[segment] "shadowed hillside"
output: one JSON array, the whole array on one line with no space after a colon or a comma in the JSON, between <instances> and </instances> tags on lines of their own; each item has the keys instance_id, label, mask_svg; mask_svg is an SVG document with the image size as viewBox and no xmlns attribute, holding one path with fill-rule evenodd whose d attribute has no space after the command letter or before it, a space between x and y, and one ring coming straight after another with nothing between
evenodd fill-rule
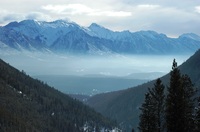
<instances>
[{"instance_id":1,"label":"shadowed hillside","mask_svg":"<svg viewBox=\"0 0 200 132\"><path fill-rule=\"evenodd\" d=\"M120 91L102 94L101 94L94 96L87 101L88 105L89 105L104 115L113 119L115 119L119 122L121 126L130 131L132 128L137 129L138 124L139 120L139 115L140 111L139 108L144 100L144 96L147 91L147 89L153 87L155 80L152 81L139 86ZM188 74L189 76L192 80L194 84L198 87L200 86L200 50L199 50L185 62L180 66L179 67L181 71L182 74ZM165 85L168 85L169 81L169 74L165 75L161 79Z\"/></svg>"},{"instance_id":2,"label":"shadowed hillside","mask_svg":"<svg viewBox=\"0 0 200 132\"><path fill-rule=\"evenodd\" d=\"M63 131L74 132L83 131L90 130L88 131L94 130L98 131L106 129L110 130L116 126L116 123L111 122L111 121L97 113L92 109L78 101L77 101L66 95L45 84L38 80L33 79L25 74L23 71L21 72L15 69L4 62L0 59L0 131L4 132L13 131L18 131L22 132L29 131L39 131L43 132L56 131L65 132Z\"/></svg>"},{"instance_id":3,"label":"shadowed hillside","mask_svg":"<svg viewBox=\"0 0 200 132\"><path fill-rule=\"evenodd\" d=\"M181 72L189 75L195 85L200 86L200 50L198 51L185 62L180 66L180 68Z\"/></svg>"}]
</instances>

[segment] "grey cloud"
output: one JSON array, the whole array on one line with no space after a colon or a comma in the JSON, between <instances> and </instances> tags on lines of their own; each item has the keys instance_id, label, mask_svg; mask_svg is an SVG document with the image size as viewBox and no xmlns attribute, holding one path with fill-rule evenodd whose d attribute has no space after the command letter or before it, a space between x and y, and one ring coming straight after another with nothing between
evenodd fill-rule
<instances>
[{"instance_id":1,"label":"grey cloud","mask_svg":"<svg viewBox=\"0 0 200 132\"><path fill-rule=\"evenodd\" d=\"M82 26L87 26L91 24L89 23L95 22L108 28L112 30L129 30L133 31L144 30L154 30L158 32L164 33L168 35L173 35L177 36L185 32L192 32L196 33L200 35L200 30L198 31L200 24L200 1L188 0L147 0L149 1L143 0L103 0L99 1L87 0L88 1L76 0L72 1L68 0L57 0L56 2L52 0L47 1L43 1L35 0L37 1L30 0L28 5L23 4L23 0L19 0L18 2L8 0L1 5L0 16L0 24L7 23L11 21L17 21L25 19L49 20L62 19L66 17L72 21L74 21ZM50 10L45 9L43 8L48 5L52 5ZM63 5L57 8L56 5ZM5 3L13 3L11 5ZM5 12L1 10L7 10ZM64 6L69 5L71 6Z\"/></svg>"},{"instance_id":2,"label":"grey cloud","mask_svg":"<svg viewBox=\"0 0 200 132\"><path fill-rule=\"evenodd\" d=\"M4 13L0 12L1 13L0 16L0 24L3 25L4 25L12 21L14 21L23 20L24 18L25 17L21 14L17 13L12 13L2 12Z\"/></svg>"},{"instance_id":3,"label":"grey cloud","mask_svg":"<svg viewBox=\"0 0 200 132\"><path fill-rule=\"evenodd\" d=\"M41 15L37 13L31 13L27 15L26 18L27 19L37 19L39 17L40 19Z\"/></svg>"},{"instance_id":4,"label":"grey cloud","mask_svg":"<svg viewBox=\"0 0 200 132\"><path fill-rule=\"evenodd\" d=\"M25 19L29 19L38 20L45 20L43 21L47 20L45 21L51 20L51 17L47 15L43 14L45 13L37 12L32 12L28 14L25 16Z\"/></svg>"},{"instance_id":5,"label":"grey cloud","mask_svg":"<svg viewBox=\"0 0 200 132\"><path fill-rule=\"evenodd\" d=\"M145 30L154 30L161 33L168 34L166 35L177 37L183 33L190 32L192 32L200 35L200 31L198 30L200 26L200 14L196 13L194 7L190 9L190 11L183 9L172 7L166 7L159 5L155 5L148 4L144 5L135 5L132 10L133 14L133 16L129 18L117 20L118 21L112 20L103 23L109 25L113 22L112 26L114 26L118 28L119 29L128 29L132 31Z\"/></svg>"}]
</instances>

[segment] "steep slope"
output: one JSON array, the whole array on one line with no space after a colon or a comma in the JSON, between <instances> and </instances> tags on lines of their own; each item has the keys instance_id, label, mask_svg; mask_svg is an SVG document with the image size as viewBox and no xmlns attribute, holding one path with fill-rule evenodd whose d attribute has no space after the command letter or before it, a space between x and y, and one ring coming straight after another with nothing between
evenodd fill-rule
<instances>
[{"instance_id":1,"label":"steep slope","mask_svg":"<svg viewBox=\"0 0 200 132\"><path fill-rule=\"evenodd\" d=\"M14 22L10 23L4 27L8 29L14 30L21 33L22 34L33 39L39 39L40 41L44 43L48 46L52 45L56 39L60 37L62 35L64 35L70 31L74 29L80 28L80 26L75 23L67 21L62 20L58 20L51 22L40 21L32 20L26 20L19 22Z\"/></svg>"},{"instance_id":2,"label":"steep slope","mask_svg":"<svg viewBox=\"0 0 200 132\"><path fill-rule=\"evenodd\" d=\"M71 132L86 131L87 129L90 131L95 129L98 131L105 129L110 129L110 130L116 126L116 124L103 117L92 109L87 106L83 105L81 102L77 101L47 85L26 75L23 71L21 72L15 69L4 62L0 60L0 109L0 125L1 123L0 131L37 131L49 132L50 131L73 131Z\"/></svg>"},{"instance_id":3,"label":"steep slope","mask_svg":"<svg viewBox=\"0 0 200 132\"><path fill-rule=\"evenodd\" d=\"M123 31L121 32L117 31L113 31L106 28L95 23L93 23L87 28L90 29L85 31L89 34L89 35L94 36L101 38L112 40L122 40L128 38L130 38L132 34L131 32L127 31Z\"/></svg>"},{"instance_id":4,"label":"steep slope","mask_svg":"<svg viewBox=\"0 0 200 132\"><path fill-rule=\"evenodd\" d=\"M33 38L35 39L28 37L20 32L10 29L4 28L0 28L0 42L5 44L7 46L13 49L21 50L19 51L26 49L24 50L28 50L32 51L35 50L40 51L44 50L48 47L37 38Z\"/></svg>"},{"instance_id":5,"label":"steep slope","mask_svg":"<svg viewBox=\"0 0 200 132\"><path fill-rule=\"evenodd\" d=\"M181 73L182 72L189 75L195 85L200 86L200 50L199 50L185 62L180 66Z\"/></svg>"},{"instance_id":6,"label":"steep slope","mask_svg":"<svg viewBox=\"0 0 200 132\"><path fill-rule=\"evenodd\" d=\"M93 37L87 34L87 33L80 29L75 29L64 35L59 37L52 45L51 48L54 51L60 52L65 53L63 52L72 53L77 53L75 54L82 53L88 53L93 54L98 53L100 54L104 52L109 53L111 53L114 49L114 43L112 41L105 39L101 39L97 37ZM112 46L113 46L113 47L109 47ZM111 49L113 50L110 50Z\"/></svg>"},{"instance_id":7,"label":"steep slope","mask_svg":"<svg viewBox=\"0 0 200 132\"><path fill-rule=\"evenodd\" d=\"M153 86L154 82L155 81L152 81L133 88L128 88L130 89L114 92L96 95L91 98L88 99L87 104L89 105L104 115L113 119L115 119L120 123L122 127L128 131L130 131L133 126L135 130L137 127L139 120L139 115L140 111L139 108L144 100L144 96L147 91L148 88ZM182 74L188 74L191 78L194 84L200 89L200 60L200 50L198 50L198 51L179 67L181 71ZM169 75L167 74L161 78L164 84L168 86L169 80Z\"/></svg>"}]
</instances>

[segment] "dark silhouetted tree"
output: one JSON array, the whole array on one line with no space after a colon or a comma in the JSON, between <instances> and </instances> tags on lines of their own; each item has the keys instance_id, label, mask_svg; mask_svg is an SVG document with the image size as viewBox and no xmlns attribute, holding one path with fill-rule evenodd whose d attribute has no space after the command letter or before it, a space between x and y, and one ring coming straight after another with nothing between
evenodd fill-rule
<instances>
[{"instance_id":1,"label":"dark silhouetted tree","mask_svg":"<svg viewBox=\"0 0 200 132\"><path fill-rule=\"evenodd\" d=\"M141 111L140 120L139 127L138 127L140 131L145 132L154 132L156 127L156 125L154 121L156 120L155 111L154 103L151 95L149 94L151 93L146 93L144 102L141 107L140 109Z\"/></svg>"},{"instance_id":2,"label":"dark silhouetted tree","mask_svg":"<svg viewBox=\"0 0 200 132\"><path fill-rule=\"evenodd\" d=\"M184 131L186 132L193 131L194 127L195 127L194 124L194 120L195 116L194 118L195 102L195 95L196 91L193 84L192 83L191 79L186 75L182 75L182 80L183 96L183 104L184 120Z\"/></svg>"},{"instance_id":3,"label":"dark silhouetted tree","mask_svg":"<svg viewBox=\"0 0 200 132\"><path fill-rule=\"evenodd\" d=\"M170 86L168 88L168 94L166 100L166 119L167 131L172 132L179 132L177 131L183 132L183 130L184 130L182 125L183 125L182 119L184 115L182 109L184 108L182 107L183 99L182 101L183 91L181 87L181 76L180 71L177 67L177 63L176 63L175 59L174 59L172 67L172 71L170 73Z\"/></svg>"},{"instance_id":4,"label":"dark silhouetted tree","mask_svg":"<svg viewBox=\"0 0 200 132\"><path fill-rule=\"evenodd\" d=\"M140 122L139 126L139 130L143 132L160 132L164 130L164 122L165 122L164 118L164 114L165 110L164 109L165 104L164 85L163 85L161 80L159 79L157 79L155 83L153 88L151 90L149 87L149 90L147 94L145 96L145 100L140 109L141 109Z\"/></svg>"},{"instance_id":5,"label":"dark silhouetted tree","mask_svg":"<svg viewBox=\"0 0 200 132\"><path fill-rule=\"evenodd\" d=\"M189 77L185 75L183 76L182 77L180 71L177 67L177 64L175 60L176 59L174 59L172 67L172 71L170 73L170 84L168 88L168 94L166 100L166 121L167 131L170 132L184 132L193 131L193 119L194 101L194 97L193 99L194 94L194 90L193 86Z\"/></svg>"},{"instance_id":6,"label":"dark silhouetted tree","mask_svg":"<svg viewBox=\"0 0 200 132\"><path fill-rule=\"evenodd\" d=\"M150 94L152 97L154 108L154 113L156 118L155 119L153 122L154 122L156 127L155 128L156 131L159 132L163 131L164 129L165 115L164 117L165 113L165 101L164 88L165 88L160 79L160 78L156 80L156 83L155 83L153 88L151 89L149 89Z\"/></svg>"}]
</instances>

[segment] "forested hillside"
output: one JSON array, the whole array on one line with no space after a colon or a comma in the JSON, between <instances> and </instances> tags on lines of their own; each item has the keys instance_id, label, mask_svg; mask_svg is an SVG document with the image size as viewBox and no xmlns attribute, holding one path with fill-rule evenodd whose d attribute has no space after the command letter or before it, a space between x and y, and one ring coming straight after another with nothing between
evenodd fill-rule
<instances>
[{"instance_id":1,"label":"forested hillside","mask_svg":"<svg viewBox=\"0 0 200 132\"><path fill-rule=\"evenodd\" d=\"M106 130L110 130L118 125L105 118L97 113L92 109L78 101L75 100L38 80L33 79L27 75L24 71L20 72L7 64L0 59L0 131L4 132L13 131L18 131L22 132L29 131L54 132L58 131L62 132L66 132L90 131L97 130L95 131Z\"/></svg>"},{"instance_id":2,"label":"forested hillside","mask_svg":"<svg viewBox=\"0 0 200 132\"><path fill-rule=\"evenodd\" d=\"M200 130L200 106L196 104L200 104L199 99L198 99L200 96L197 94L196 89L192 83L191 79L190 78L187 74L182 74L177 66L177 63L174 58L172 69L170 72L170 79L167 87L165 89L165 87L162 83L162 82L159 77L152 88L148 88L148 92L145 95L145 99L140 108L141 113L139 117L140 121L138 125L138 129L141 131L148 131L152 132L156 131L161 132L167 131L172 132L199 132Z\"/></svg>"},{"instance_id":3,"label":"forested hillside","mask_svg":"<svg viewBox=\"0 0 200 132\"><path fill-rule=\"evenodd\" d=\"M200 50L198 51L185 62L180 66L181 73L182 71L184 74L188 74L192 80L193 82L196 86L200 86Z\"/></svg>"},{"instance_id":4,"label":"forested hillside","mask_svg":"<svg viewBox=\"0 0 200 132\"><path fill-rule=\"evenodd\" d=\"M137 129L139 121L139 116L140 112L139 108L140 108L143 101L144 101L145 95L145 94L148 90L148 88L151 88L155 82L155 80L154 80L147 83L131 88L124 90L102 94L96 95L92 97L87 101L88 105L89 105L104 115L113 119L116 119L120 124L122 126L127 130L131 130L133 126L133 128ZM178 67L180 70L182 74L187 74L198 89L200 89L200 50L198 50L195 54L188 59L188 60ZM165 75L161 79L163 83L166 87L169 86L169 74Z\"/></svg>"}]
</instances>

